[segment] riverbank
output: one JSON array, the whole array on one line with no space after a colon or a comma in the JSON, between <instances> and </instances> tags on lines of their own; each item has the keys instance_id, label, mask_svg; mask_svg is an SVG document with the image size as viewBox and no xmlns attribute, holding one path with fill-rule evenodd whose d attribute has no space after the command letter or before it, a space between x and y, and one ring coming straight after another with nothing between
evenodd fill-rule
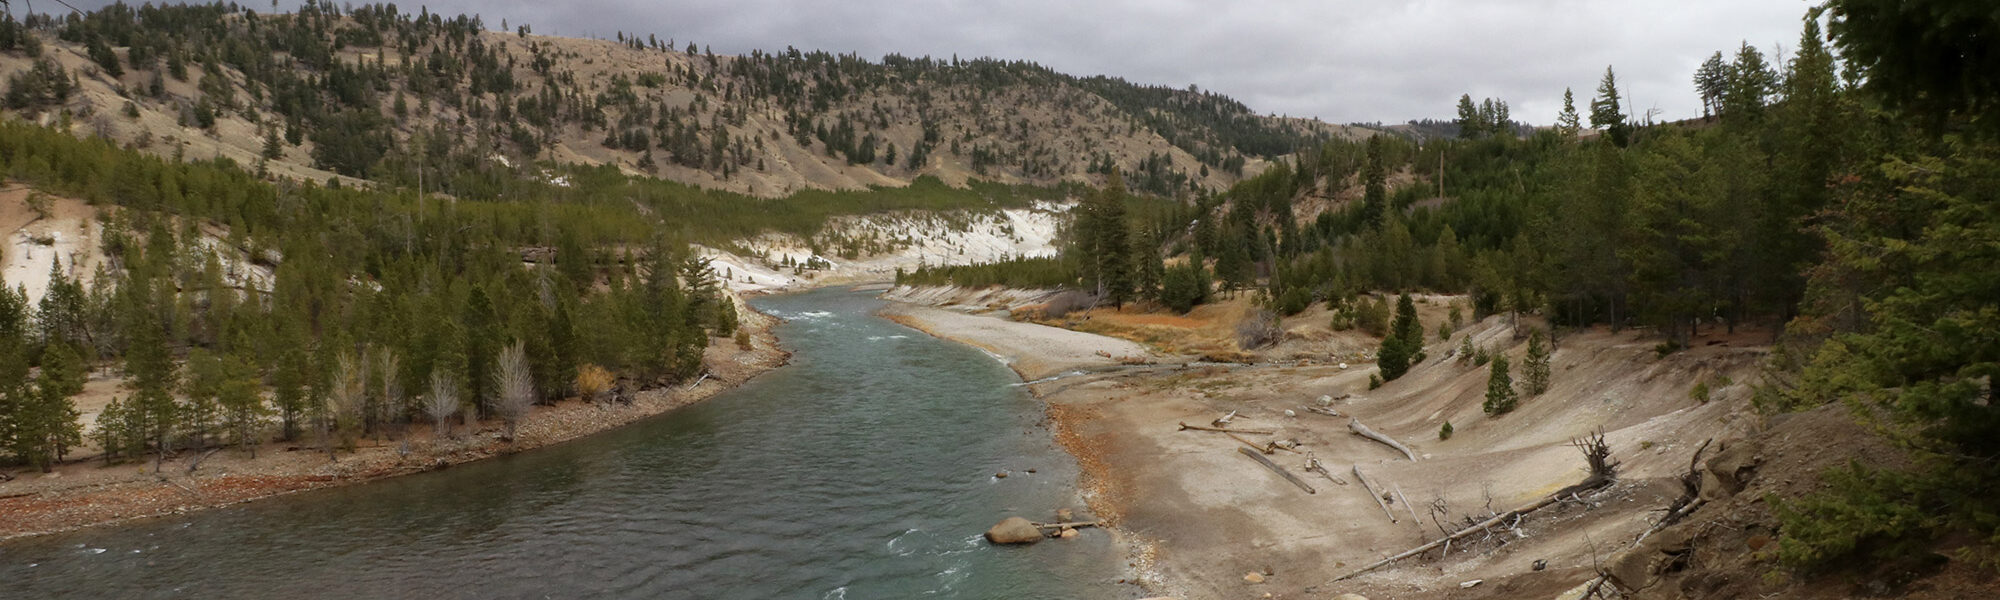
<instances>
[{"instance_id":1,"label":"riverbank","mask_svg":"<svg viewBox=\"0 0 2000 600\"><path fill-rule=\"evenodd\" d=\"M157 474L152 461L108 465L88 458L60 465L53 473L21 472L14 481L0 483L0 540L53 533L231 505L298 492L354 484L428 471L560 444L610 430L702 401L785 364L788 357L771 331L778 320L745 307L741 326L751 333L751 347L744 350L728 339L715 339L704 354L709 376L692 385L683 384L637 392L629 404L585 402L576 398L535 408L511 441L501 440L502 424L496 421L454 425L449 436L436 436L429 424L412 425L398 435L362 439L354 451L340 451L332 461L309 441L267 443L254 454L233 448L207 453L183 453L167 457Z\"/></svg>"},{"instance_id":2,"label":"riverbank","mask_svg":"<svg viewBox=\"0 0 2000 600\"><path fill-rule=\"evenodd\" d=\"M1565 334L1553 358L1551 390L1524 399L1512 414L1483 414L1488 369L1453 356L1462 343L1520 360L1526 345L1504 315L1469 323L1445 340L1429 340L1428 357L1402 378L1371 391L1372 364L1355 361L1367 346L1358 333L1325 331L1326 315L1315 310L1280 324L1285 337L1272 347L1242 351L1245 363L1084 369L1075 352L1050 356L1036 372L1085 371L1029 386L1046 403L1058 440L1082 466L1082 486L1093 513L1110 520L1130 545L1139 580L1149 592L1183 598L1360 594L1378 598L1568 598L1652 524L1648 520L1674 497L1695 449L1712 440L1711 455L1762 427L1746 405L1768 332L1712 333L1697 347L1661 358L1642 333L1590 330ZM1500 511L1535 501L1585 478L1584 460L1569 441L1602 430L1620 468L1620 482L1492 532L1458 540L1443 559L1436 552L1344 581L1335 578ZM1008 356L1044 356L1047 338L1082 332L1004 320L1006 312L904 305L891 310L922 331ZM1063 320L1139 339L1169 339L1178 316L1103 309ZM1297 444L1266 457L1315 488L1310 494L1238 452L1245 444L1278 441ZM1413 448L1417 460L1348 431L1350 417ZM1183 430L1177 424L1202 425L1234 413L1231 428L1258 431L1238 436ZM1441 323L1458 298L1420 299L1424 322ZM1187 338L1217 327L1188 318ZM1357 468L1383 497L1380 503L1355 478ZM1307 458L1320 459L1328 474L1305 471ZM1248 309L1224 305L1203 309L1214 313ZM1438 430L1448 421L1456 434L1442 439ZM1340 418L1308 411L1308 407L1336 410ZM1156 364L1179 361L1153 353ZM1707 396L1689 394L1699 384Z\"/></svg>"}]
</instances>

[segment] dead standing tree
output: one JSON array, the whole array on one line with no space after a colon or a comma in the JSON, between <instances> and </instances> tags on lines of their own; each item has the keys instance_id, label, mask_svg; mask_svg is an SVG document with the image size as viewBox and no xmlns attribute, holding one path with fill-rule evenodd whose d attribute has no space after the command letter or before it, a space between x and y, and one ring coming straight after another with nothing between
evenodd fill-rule
<instances>
[{"instance_id":1,"label":"dead standing tree","mask_svg":"<svg viewBox=\"0 0 2000 600\"><path fill-rule=\"evenodd\" d=\"M518 342L502 350L494 366L493 377L498 395L496 409L505 422L505 438L510 442L515 440L518 426L527 416L535 400L534 386L523 343Z\"/></svg>"}]
</instances>

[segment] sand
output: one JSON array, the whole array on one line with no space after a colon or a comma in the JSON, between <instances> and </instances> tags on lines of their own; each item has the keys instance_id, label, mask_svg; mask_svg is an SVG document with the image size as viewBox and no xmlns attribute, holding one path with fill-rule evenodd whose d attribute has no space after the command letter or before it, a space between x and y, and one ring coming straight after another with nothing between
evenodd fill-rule
<instances>
[{"instance_id":1,"label":"sand","mask_svg":"<svg viewBox=\"0 0 2000 600\"><path fill-rule=\"evenodd\" d=\"M1160 358L1139 344L1114 338L1033 324L1012 321L985 314L973 314L917 305L893 304L883 310L882 316L938 337L961 342L981 349L1001 360L1028 382L1068 373L1079 373L1151 362Z\"/></svg>"}]
</instances>

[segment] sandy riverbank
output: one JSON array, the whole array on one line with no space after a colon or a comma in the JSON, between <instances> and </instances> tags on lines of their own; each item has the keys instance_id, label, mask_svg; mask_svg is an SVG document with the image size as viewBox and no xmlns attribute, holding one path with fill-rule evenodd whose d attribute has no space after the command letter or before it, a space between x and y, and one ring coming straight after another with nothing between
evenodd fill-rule
<instances>
[{"instance_id":1,"label":"sandy riverbank","mask_svg":"<svg viewBox=\"0 0 2000 600\"><path fill-rule=\"evenodd\" d=\"M912 304L892 303L879 312L884 317L940 338L956 341L979 348L998 357L1028 382L1078 370L1094 370L1152 362L1160 358L1141 345L1125 340L994 317Z\"/></svg>"},{"instance_id":2,"label":"sandy riverbank","mask_svg":"<svg viewBox=\"0 0 2000 600\"><path fill-rule=\"evenodd\" d=\"M1080 461L1086 500L1132 544L1137 575L1150 592L1185 598L1334 596L1351 592L1375 598L1565 598L1650 524L1647 518L1677 492L1673 479L1704 439L1732 440L1756 425L1741 413L1748 387L1726 381L1746 381L1765 352L1744 340L1725 340L1662 359L1652 352L1652 341L1630 332L1586 331L1566 336L1554 359L1555 387L1510 414L1489 418L1481 409L1487 370L1446 356L1459 338L1432 344L1429 358L1406 377L1374 391L1367 388L1374 365L1321 362L1124 368L1090 350L1128 341L1004 319L1004 313L973 314L926 306L892 305L892 317L934 335L983 348L1005 358L1033 358L1025 377L1099 368L1030 386L1048 404L1058 441ZM1621 482L1588 498L1539 511L1514 529L1464 540L1443 560L1434 553L1343 582L1336 577L1459 528L1466 519L1528 503L1585 478L1584 462L1569 440L1603 429L1622 472ZM1309 494L1236 451L1244 444L1224 434L1178 430L1177 423L1202 424L1233 410L1239 415L1231 427L1275 432L1248 436L1252 441L1296 440L1300 452L1278 451L1268 457L1315 487ZM1477 344L1517 355L1523 350L1503 317L1493 317L1464 328ZM1415 448L1418 461L1348 432L1350 416ZM1354 478L1357 466L1387 498L1385 513ZM1343 418L1307 412L1323 394L1339 399L1330 404ZM1303 469L1308 456L1319 458L1343 484ZM1687 390L1697 382L1713 382L1713 401L1691 399ZM1438 428L1449 420L1457 431L1453 439L1439 440Z\"/></svg>"},{"instance_id":3,"label":"sandy riverbank","mask_svg":"<svg viewBox=\"0 0 2000 600\"><path fill-rule=\"evenodd\" d=\"M751 349L743 350L727 339L715 339L705 354L710 376L693 386L681 385L638 392L630 404L592 403L573 399L550 406L539 406L519 429L513 442L500 440L501 426L496 422L454 426L451 436L439 439L427 424L414 426L396 436L362 440L354 452L339 452L334 462L307 441L265 444L254 457L236 449L221 450L201 459L197 470L188 467L203 454L184 452L168 458L157 475L151 461L105 466L102 461L86 460L64 464L51 473L20 472L14 481L0 483L0 540L57 532L223 506L314 489L346 485L426 471L563 443L603 432L705 400L785 363L788 355L769 331L776 319L746 310L743 325L753 332Z\"/></svg>"}]
</instances>

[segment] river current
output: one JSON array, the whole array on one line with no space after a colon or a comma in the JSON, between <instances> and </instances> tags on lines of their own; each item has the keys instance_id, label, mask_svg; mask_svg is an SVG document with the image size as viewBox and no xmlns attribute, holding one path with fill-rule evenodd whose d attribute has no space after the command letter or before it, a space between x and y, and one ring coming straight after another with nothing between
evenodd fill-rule
<instances>
[{"instance_id":1,"label":"river current","mask_svg":"<svg viewBox=\"0 0 2000 600\"><path fill-rule=\"evenodd\" d=\"M935 339L872 315L882 302L867 293L823 290L757 299L758 308L788 320L776 330L793 363L697 405L575 442L424 474L295 495L184 515L0 543L0 595L9 598L421 598L871 599L884 598L1124 598L1137 592L1115 582L1123 575L1121 552L1104 531L1022 547L991 547L979 535L1006 515L1047 521L1058 507L1079 507L1076 463L1051 440L1041 403L1021 388L1012 372L979 350Z\"/></svg>"}]
</instances>

